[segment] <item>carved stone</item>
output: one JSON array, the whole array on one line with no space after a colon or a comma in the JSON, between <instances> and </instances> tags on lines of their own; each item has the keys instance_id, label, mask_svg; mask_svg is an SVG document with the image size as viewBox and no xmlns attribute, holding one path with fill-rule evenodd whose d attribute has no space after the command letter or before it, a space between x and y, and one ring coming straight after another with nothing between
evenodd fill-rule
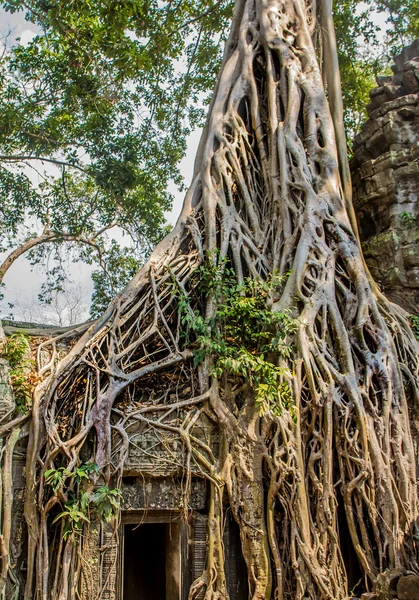
<instances>
[{"instance_id":1,"label":"carved stone","mask_svg":"<svg viewBox=\"0 0 419 600\"><path fill-rule=\"evenodd\" d=\"M353 142L354 157L351 165L353 174L354 200L365 257L372 274L388 297L412 312L418 312L419 300L419 146L419 41L416 41L395 58L394 77L381 77L377 79L378 87L370 92L371 102L368 108L369 118Z\"/></svg>"},{"instance_id":2,"label":"carved stone","mask_svg":"<svg viewBox=\"0 0 419 600\"><path fill-rule=\"evenodd\" d=\"M129 478L135 480L128 484L123 482L123 490L122 507L124 511L133 510L182 510L186 501L184 483L180 478L179 480L166 478L158 479L146 479L139 477L137 478ZM202 479L193 479L191 485L187 508L190 510L202 510L206 507L207 483Z\"/></svg>"},{"instance_id":3,"label":"carved stone","mask_svg":"<svg viewBox=\"0 0 419 600\"><path fill-rule=\"evenodd\" d=\"M9 365L6 359L0 357L0 419L14 410L15 404L10 379L10 370ZM1 323L0 321L0 351L1 351L6 340Z\"/></svg>"}]
</instances>

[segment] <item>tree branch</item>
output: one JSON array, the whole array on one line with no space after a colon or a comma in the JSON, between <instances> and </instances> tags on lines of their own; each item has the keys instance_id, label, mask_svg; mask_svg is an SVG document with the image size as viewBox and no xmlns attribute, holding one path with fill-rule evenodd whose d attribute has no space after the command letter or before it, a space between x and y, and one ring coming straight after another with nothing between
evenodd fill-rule
<instances>
[{"instance_id":1,"label":"tree branch","mask_svg":"<svg viewBox=\"0 0 419 600\"><path fill-rule=\"evenodd\" d=\"M0 283L2 283L7 272L17 259L24 254L35 247L46 243L75 242L90 246L94 248L98 254L100 263L103 263L101 247L94 241L98 236L99 234L92 235L92 238L86 238L82 236L62 233L58 234L47 230L37 237L31 238L23 243L9 254L0 266ZM103 232L106 228L100 231Z\"/></svg>"},{"instance_id":2,"label":"tree branch","mask_svg":"<svg viewBox=\"0 0 419 600\"><path fill-rule=\"evenodd\" d=\"M90 174L87 170L82 167L78 165L57 159L36 156L26 155L14 155L16 156L8 155L0 155L0 160L7 162L21 162L29 160L34 160L44 162L46 162L60 166L65 166L73 168L78 170L90 176Z\"/></svg>"}]
</instances>

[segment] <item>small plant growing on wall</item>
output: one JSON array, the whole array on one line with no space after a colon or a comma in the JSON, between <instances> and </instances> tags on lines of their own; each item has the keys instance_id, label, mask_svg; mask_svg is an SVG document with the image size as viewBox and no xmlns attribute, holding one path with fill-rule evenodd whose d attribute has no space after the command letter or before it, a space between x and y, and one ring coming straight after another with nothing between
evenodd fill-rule
<instances>
[{"instance_id":1,"label":"small plant growing on wall","mask_svg":"<svg viewBox=\"0 0 419 600\"><path fill-rule=\"evenodd\" d=\"M81 534L83 523L90 523L92 511L96 513L99 519L108 523L117 516L120 506L121 491L117 488L111 489L107 486L101 486L92 492L93 477L100 475L97 463L89 462L78 466L72 471L62 467L47 470L44 475L45 484L50 487L64 509L56 515L52 523L62 522L62 536L65 541L72 535L74 540Z\"/></svg>"},{"instance_id":2,"label":"small plant growing on wall","mask_svg":"<svg viewBox=\"0 0 419 600\"><path fill-rule=\"evenodd\" d=\"M411 315L410 317L410 321L411 327L413 331L416 338L419 339L419 315Z\"/></svg>"},{"instance_id":3,"label":"small plant growing on wall","mask_svg":"<svg viewBox=\"0 0 419 600\"><path fill-rule=\"evenodd\" d=\"M401 212L400 214L400 218L402 222L403 225L408 228L412 227L415 223L416 222L416 218L412 213L406 212Z\"/></svg>"},{"instance_id":4,"label":"small plant growing on wall","mask_svg":"<svg viewBox=\"0 0 419 600\"><path fill-rule=\"evenodd\" d=\"M10 335L5 343L1 355L9 362L10 372L10 377L17 410L22 413L26 413L31 404L32 392L39 379L35 372L35 363L31 356L31 354L28 337L20 333Z\"/></svg>"}]
</instances>

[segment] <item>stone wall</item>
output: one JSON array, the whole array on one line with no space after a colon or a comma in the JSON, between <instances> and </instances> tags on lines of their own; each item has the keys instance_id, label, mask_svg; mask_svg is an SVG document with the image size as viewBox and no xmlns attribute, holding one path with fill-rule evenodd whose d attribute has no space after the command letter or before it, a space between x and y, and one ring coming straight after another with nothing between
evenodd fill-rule
<instances>
[{"instance_id":1,"label":"stone wall","mask_svg":"<svg viewBox=\"0 0 419 600\"><path fill-rule=\"evenodd\" d=\"M378 86L370 92L371 102L367 108L369 117L354 141L354 157L351 164L354 192L354 201L365 258L374 278L388 297L413 313L419 313L419 85L419 39L394 58L393 76L376 78ZM360 600L388 600L392 598L402 600L419 600L419 575L398 570L378 575L374 593L363 594Z\"/></svg>"},{"instance_id":2,"label":"stone wall","mask_svg":"<svg viewBox=\"0 0 419 600\"><path fill-rule=\"evenodd\" d=\"M15 408L15 405L12 388L10 380L10 368L7 360L0 357L0 420L12 414ZM0 352L6 341L1 322L0 323Z\"/></svg>"},{"instance_id":3,"label":"stone wall","mask_svg":"<svg viewBox=\"0 0 419 600\"><path fill-rule=\"evenodd\" d=\"M351 165L353 176L355 209L357 214L365 257L373 276L390 299L400 304L411 312L419 312L419 75L419 39L394 58L393 76L377 78L378 87L370 92L371 102L367 108L369 117L354 141L354 157Z\"/></svg>"}]
</instances>

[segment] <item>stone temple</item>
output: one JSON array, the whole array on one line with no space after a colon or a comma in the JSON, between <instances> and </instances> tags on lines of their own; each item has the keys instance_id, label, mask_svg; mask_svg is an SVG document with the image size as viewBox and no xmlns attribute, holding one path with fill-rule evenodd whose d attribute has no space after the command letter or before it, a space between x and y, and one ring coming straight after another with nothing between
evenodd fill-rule
<instances>
[{"instance_id":1,"label":"stone temple","mask_svg":"<svg viewBox=\"0 0 419 600\"><path fill-rule=\"evenodd\" d=\"M378 87L370 92L371 102L367 108L369 118L354 141L352 166L354 193L354 201L365 257L373 276L389 299L400 304L410 312L417 312L419 304L419 204L418 200L419 178L419 40L395 57L394 76L378 77Z\"/></svg>"},{"instance_id":2,"label":"stone temple","mask_svg":"<svg viewBox=\"0 0 419 600\"><path fill-rule=\"evenodd\" d=\"M84 576L80 600L178 600L187 600L191 583L203 572L206 560L208 485L204 479L193 478L187 506L185 502L181 449L170 431L157 434L140 423L133 434L122 480L122 510L116 538L110 525L95 520L90 525L84 559L88 576ZM419 202L419 40L395 58L394 76L378 78L378 87L371 92L371 103L368 108L369 119L355 139L352 165L356 207L365 256L374 277L388 296L412 312L417 312L419 304ZM226 574L230 600L246 600L248 596L246 569L241 551L238 526L227 510L224 540L227 558ZM22 547L27 543L23 512L23 500L25 485L25 437L15 451L14 475L13 530L11 562L17 564L23 576L27 565L18 562ZM54 329L37 329L27 324L9 323L4 326L5 336L21 331L37 339L62 334L61 351L64 355L71 342L71 332ZM7 361L0 359L0 417L10 414L15 407L9 381ZM201 420L195 435L213 446L219 442L210 424Z\"/></svg>"},{"instance_id":3,"label":"stone temple","mask_svg":"<svg viewBox=\"0 0 419 600\"><path fill-rule=\"evenodd\" d=\"M185 507L185 482L182 478L183 455L178 439L169 433L157 436L155 430L149 431L140 423L137 429L132 429L132 436L122 481L121 517L116 537L111 525L92 519L84 546L86 573L82 581L82 600L93 600L100 596L101 600L187 600L191 583L204 572L206 556L208 482L200 478L192 478L188 502ZM23 510L25 487L25 449L28 437L24 437L16 448L14 462L13 537L10 560L18 564L23 576L27 565L18 560L27 537ZM227 510L224 537L225 553L229 557L226 573L227 583L231 600L248 600L246 567L241 551L238 526ZM36 342L50 337L65 334L59 349L63 356L71 345L71 334L65 329L39 327L27 323L5 322L3 336L21 332L29 336ZM7 361L0 359L0 418L15 409L9 378ZM218 442L208 420L207 426L201 424L193 434L215 446Z\"/></svg>"}]
</instances>

